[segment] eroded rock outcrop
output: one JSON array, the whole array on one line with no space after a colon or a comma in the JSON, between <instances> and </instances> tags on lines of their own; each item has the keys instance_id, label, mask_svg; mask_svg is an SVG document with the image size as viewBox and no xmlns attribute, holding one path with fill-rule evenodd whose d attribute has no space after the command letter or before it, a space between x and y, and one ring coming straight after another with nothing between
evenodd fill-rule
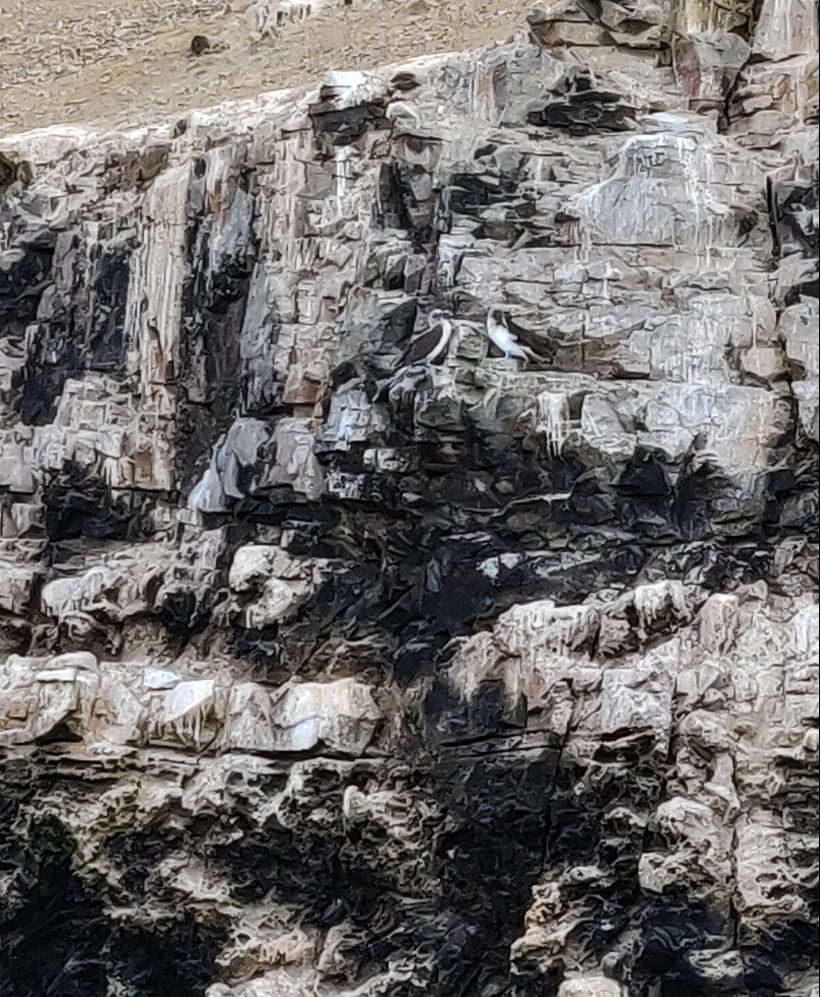
<instances>
[{"instance_id":1,"label":"eroded rock outcrop","mask_svg":"<svg viewBox=\"0 0 820 997\"><path fill-rule=\"evenodd\" d=\"M430 58L375 73L335 72L313 91L281 93L112 135L53 128L0 141L0 822L0 994L247 997L506 996L817 995L818 461L816 7L800 1L758 8L566 4L534 12L517 37L477 53ZM496 357L482 330L490 306L504 307L550 348L546 367ZM455 332L439 365L396 363L435 307L451 314Z\"/></svg>"}]
</instances>

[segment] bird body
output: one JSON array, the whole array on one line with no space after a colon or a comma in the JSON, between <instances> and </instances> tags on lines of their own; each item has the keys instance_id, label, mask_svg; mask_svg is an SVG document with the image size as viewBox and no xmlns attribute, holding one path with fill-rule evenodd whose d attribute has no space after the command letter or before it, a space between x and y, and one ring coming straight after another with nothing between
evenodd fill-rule
<instances>
[{"instance_id":1,"label":"bird body","mask_svg":"<svg viewBox=\"0 0 820 997\"><path fill-rule=\"evenodd\" d=\"M412 340L402 356L396 363L390 377L379 384L373 397L374 401L381 401L385 396L404 375L405 370L411 366L423 363L432 364L439 360L447 352L453 332L452 323L441 310L435 309L429 313L427 330Z\"/></svg>"},{"instance_id":2,"label":"bird body","mask_svg":"<svg viewBox=\"0 0 820 997\"><path fill-rule=\"evenodd\" d=\"M525 360L534 363L543 363L545 358L539 356L531 346L521 341L526 337L532 341L534 336L515 324L501 309L491 308L488 313L486 323L486 331L489 339L504 355L508 359L513 358Z\"/></svg>"},{"instance_id":3,"label":"bird body","mask_svg":"<svg viewBox=\"0 0 820 997\"><path fill-rule=\"evenodd\" d=\"M431 324L429 329L411 342L400 362L399 366L403 367L422 362L433 363L441 357L448 347L453 330L451 322L438 310L434 310L430 315Z\"/></svg>"},{"instance_id":4,"label":"bird body","mask_svg":"<svg viewBox=\"0 0 820 997\"><path fill-rule=\"evenodd\" d=\"M326 927L332 927L341 923L347 915L346 905L341 898L336 898L330 903L322 913L320 917L321 924Z\"/></svg>"}]
</instances>

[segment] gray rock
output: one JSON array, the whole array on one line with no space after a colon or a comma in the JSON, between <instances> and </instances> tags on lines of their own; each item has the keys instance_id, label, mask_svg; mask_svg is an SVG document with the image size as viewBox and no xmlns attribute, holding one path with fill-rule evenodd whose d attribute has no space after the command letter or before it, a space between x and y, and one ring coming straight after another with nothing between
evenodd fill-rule
<instances>
[{"instance_id":1,"label":"gray rock","mask_svg":"<svg viewBox=\"0 0 820 997\"><path fill-rule=\"evenodd\" d=\"M335 71L313 89L226 104L123 134L56 127L0 139L0 993L202 994L211 997L526 997L651 997L662 992L816 996L818 525L816 11L809 3L746 5L581 1L534 12L516 36L475 52L423 57L399 68ZM549 364L499 359L483 331L489 308L502 308L543 344ZM455 335L438 363L401 364L407 346L436 307L450 315ZM316 11L259 2L248 13L258 37Z\"/></svg>"}]
</instances>

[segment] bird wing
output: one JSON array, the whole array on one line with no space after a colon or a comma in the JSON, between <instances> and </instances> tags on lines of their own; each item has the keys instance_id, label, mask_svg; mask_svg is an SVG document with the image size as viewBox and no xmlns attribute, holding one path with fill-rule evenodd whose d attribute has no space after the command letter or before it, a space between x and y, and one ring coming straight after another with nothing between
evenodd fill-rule
<instances>
[{"instance_id":1,"label":"bird wing","mask_svg":"<svg viewBox=\"0 0 820 997\"><path fill-rule=\"evenodd\" d=\"M504 318L507 327L512 336L519 342L535 353L542 356L549 356L554 354L554 346L548 339L531 330L525 328L517 324L506 312Z\"/></svg>"},{"instance_id":2,"label":"bird wing","mask_svg":"<svg viewBox=\"0 0 820 997\"><path fill-rule=\"evenodd\" d=\"M407 350L403 356L401 362L404 366L419 362L424 359L431 353L438 341L441 334L439 327L434 327L421 335L410 343Z\"/></svg>"}]
</instances>

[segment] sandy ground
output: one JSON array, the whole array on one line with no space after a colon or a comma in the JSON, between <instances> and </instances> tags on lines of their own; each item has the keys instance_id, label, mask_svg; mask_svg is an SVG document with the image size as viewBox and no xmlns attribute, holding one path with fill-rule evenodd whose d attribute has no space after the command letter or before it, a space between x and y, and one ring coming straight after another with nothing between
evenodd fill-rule
<instances>
[{"instance_id":1,"label":"sandy ground","mask_svg":"<svg viewBox=\"0 0 820 997\"><path fill-rule=\"evenodd\" d=\"M0 135L61 122L132 125L174 112L306 83L335 68L368 68L427 53L468 49L506 36L519 25L533 0L347 0L324 0L327 6L302 21L285 21L272 37L255 38L245 0L0 0ZM212 49L197 58L189 52L195 34L206 35Z\"/></svg>"}]
</instances>

